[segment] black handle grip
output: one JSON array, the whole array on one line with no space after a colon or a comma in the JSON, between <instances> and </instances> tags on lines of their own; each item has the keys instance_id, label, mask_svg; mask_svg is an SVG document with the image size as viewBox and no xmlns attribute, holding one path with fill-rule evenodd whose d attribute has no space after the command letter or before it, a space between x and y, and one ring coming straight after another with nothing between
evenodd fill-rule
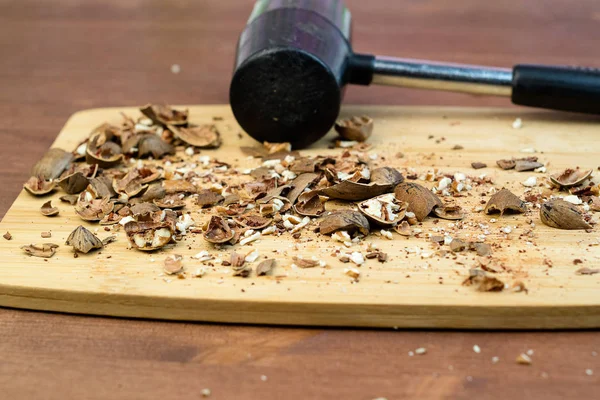
<instances>
[{"instance_id":1,"label":"black handle grip","mask_svg":"<svg viewBox=\"0 0 600 400\"><path fill-rule=\"evenodd\" d=\"M514 104L558 110L578 112L593 114L600 114L600 69L575 67L560 67L529 65L516 65L513 70L512 95L512 100Z\"/></svg>"}]
</instances>

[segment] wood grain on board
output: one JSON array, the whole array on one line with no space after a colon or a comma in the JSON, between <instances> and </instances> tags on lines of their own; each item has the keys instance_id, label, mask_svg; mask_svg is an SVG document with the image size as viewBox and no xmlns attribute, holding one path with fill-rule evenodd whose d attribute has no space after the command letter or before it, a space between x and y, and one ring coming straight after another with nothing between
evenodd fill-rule
<instances>
[{"instance_id":1,"label":"wood grain on board","mask_svg":"<svg viewBox=\"0 0 600 400\"><path fill-rule=\"evenodd\" d=\"M112 319L1 309L0 314L0 382L6 398L109 398L118 399L172 397L198 399L203 388L211 388L213 398L328 398L369 399L379 397L457 398L494 397L557 399L594 396L600 368L597 332L483 332L403 331L277 328ZM0 215L4 215L17 196L30 169L50 145L68 117L78 110L95 107L140 105L149 102L200 104L226 103L236 38L249 14L252 1L224 0L139 1L0 0L0 46L3 50L0 72L0 112L4 120L1 131ZM596 36L600 15L595 0L568 2L557 0L485 2L474 0L416 2L412 1L348 0L355 22L355 48L359 51L410 57L507 66L522 62L600 66ZM507 100L392 88L353 88L348 89L346 103L488 106L506 106ZM514 364L516 354L534 348L534 365L527 367ZM426 356L408 358L408 351L427 346ZM169 72L173 63L181 66L179 75ZM471 351L474 344L481 346L481 355ZM496 365L491 362L492 355L501 357Z\"/></svg>"}]
</instances>

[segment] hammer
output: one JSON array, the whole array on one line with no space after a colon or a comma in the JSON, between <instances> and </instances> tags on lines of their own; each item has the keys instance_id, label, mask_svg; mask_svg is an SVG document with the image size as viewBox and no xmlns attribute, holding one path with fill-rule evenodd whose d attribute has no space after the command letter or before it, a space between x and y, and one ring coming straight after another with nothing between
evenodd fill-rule
<instances>
[{"instance_id":1,"label":"hammer","mask_svg":"<svg viewBox=\"0 0 600 400\"><path fill-rule=\"evenodd\" d=\"M234 72L230 88L230 102L234 115L243 129L258 141L290 142L294 148L303 148L323 137L333 126L338 116L346 84L370 85L375 84L462 92L480 95L510 96L514 104L558 110L600 114L600 69L557 66L517 65L512 69L442 63L359 54L353 52L351 45L351 15L342 0L258 0L239 39Z\"/></svg>"}]
</instances>

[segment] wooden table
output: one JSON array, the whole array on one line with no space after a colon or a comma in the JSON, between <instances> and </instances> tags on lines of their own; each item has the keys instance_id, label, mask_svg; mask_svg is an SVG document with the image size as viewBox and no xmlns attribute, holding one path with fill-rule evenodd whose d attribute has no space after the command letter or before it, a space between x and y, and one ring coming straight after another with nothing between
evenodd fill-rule
<instances>
[{"instance_id":1,"label":"wooden table","mask_svg":"<svg viewBox=\"0 0 600 400\"><path fill-rule=\"evenodd\" d=\"M0 309L0 386L4 399L105 399L160 398L199 399L204 388L209 388L214 399L247 398L275 399L288 398L396 399L406 397L425 398L590 398L596 395L600 373L600 337L597 332L462 332L279 328L138 321L53 314ZM236 39L249 14L252 1L226 0L181 0L166 2L155 0L55 0L1 0L0 7L0 113L5 121L1 126L0 215L4 215L20 189L33 163L43 154L69 115L82 108L162 102L200 104L226 102ZM426 1L347 0L355 19L355 49L384 54L505 66L525 62L600 65L596 36L600 25L600 11L595 0L571 2L556 0L485 2L476 0ZM507 105L504 99L481 99L460 95L387 88L350 88L347 103L386 104ZM532 366L516 365L515 356L530 349L534 350ZM408 352L419 347L427 348L427 355L409 357ZM180 65L180 73L171 73L172 64ZM473 345L481 347L481 354L473 352Z\"/></svg>"}]
</instances>

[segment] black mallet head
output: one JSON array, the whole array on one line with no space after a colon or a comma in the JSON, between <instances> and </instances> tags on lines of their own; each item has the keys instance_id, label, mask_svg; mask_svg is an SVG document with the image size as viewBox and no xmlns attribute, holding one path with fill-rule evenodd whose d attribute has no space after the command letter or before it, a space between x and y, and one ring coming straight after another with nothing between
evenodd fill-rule
<instances>
[{"instance_id":1,"label":"black mallet head","mask_svg":"<svg viewBox=\"0 0 600 400\"><path fill-rule=\"evenodd\" d=\"M234 73L230 89L230 102L234 115L243 129L258 141L281 142L290 142L294 148L306 147L324 136L333 126L340 110L344 86L348 80L347 72L352 52L350 42L351 16L340 0L309 1L295 0L259 0L256 5L248 23L239 40Z\"/></svg>"}]
</instances>

